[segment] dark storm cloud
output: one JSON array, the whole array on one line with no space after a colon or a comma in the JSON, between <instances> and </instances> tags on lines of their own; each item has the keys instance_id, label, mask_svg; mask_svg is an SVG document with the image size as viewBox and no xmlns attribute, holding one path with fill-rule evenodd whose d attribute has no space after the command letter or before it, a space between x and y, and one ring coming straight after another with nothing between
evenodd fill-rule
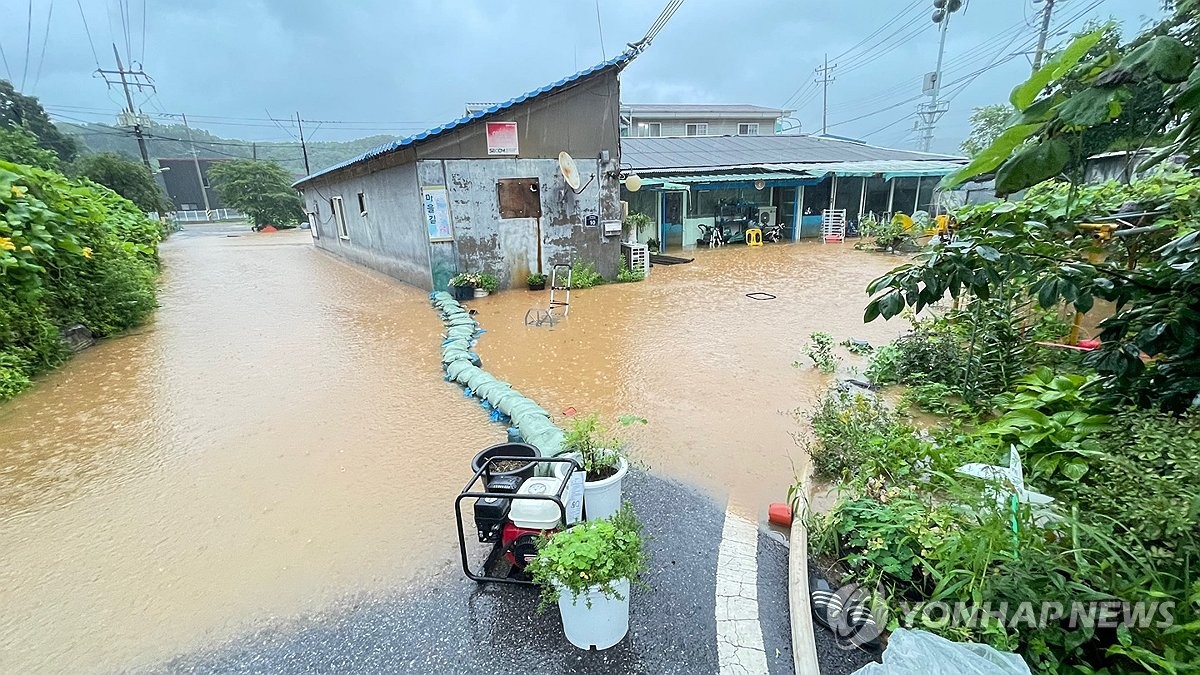
<instances>
[{"instance_id":1,"label":"dark storm cloud","mask_svg":"<svg viewBox=\"0 0 1200 675\"><path fill-rule=\"evenodd\" d=\"M365 123L352 130L331 123L314 130L318 139L340 139L383 132L406 133L460 116L465 101L501 101L602 60L594 2L465 0L358 1L276 0L147 0L145 46L141 39L141 2L128 0L129 50L157 80L158 96L137 99L145 110L233 117L287 116L298 110L309 119L388 123L379 129ZM905 7L932 4L926 0L748 1L689 0L644 55L625 71L622 97L629 102L714 102L781 106L798 88L803 95L790 103L806 131L819 130L820 108L815 86L806 86L825 53L838 55L887 22L888 26L869 42L887 49L861 49L839 60L830 92L830 133L861 137L880 144L911 145L911 116L922 73L933 69L937 46L934 25L924 17L907 26L894 19ZM55 5L44 60L36 77L49 0L33 0L34 16L26 87L48 104L89 109L57 111L75 118L97 120L122 105L121 96L90 75L96 65L77 6L64 0ZM1032 31L1035 8L1029 0L974 0L954 22L946 45L947 81L965 81L978 69L1017 51ZM982 72L952 99L950 112L940 126L936 146L951 151L966 132L966 119L972 107L1004 100L1012 86L1029 72L1028 57L1018 55L1006 64ZM662 8L658 1L601 0L605 53L609 58L643 34ZM118 0L83 0L82 5L101 64L112 67L112 41L126 51L124 23ZM1131 31L1159 11L1151 0L1107 0L1090 10L1096 0L1059 0L1059 17L1118 18ZM26 1L0 0L0 45L17 81L25 71ZM264 140L288 138L268 121L207 120L214 134Z\"/></svg>"}]
</instances>

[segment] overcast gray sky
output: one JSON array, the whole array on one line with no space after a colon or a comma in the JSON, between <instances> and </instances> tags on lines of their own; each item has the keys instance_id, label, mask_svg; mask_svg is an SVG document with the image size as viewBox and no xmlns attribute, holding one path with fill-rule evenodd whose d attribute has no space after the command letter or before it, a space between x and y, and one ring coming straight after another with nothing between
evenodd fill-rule
<instances>
[{"instance_id":1,"label":"overcast gray sky","mask_svg":"<svg viewBox=\"0 0 1200 675\"><path fill-rule=\"evenodd\" d=\"M601 61L643 35L666 1L599 0L599 26L596 0L81 0L0 0L0 47L13 80L63 119L113 122L123 96L92 76L96 66L113 67L112 42L154 77L158 95L140 94L135 100L147 114L187 112L192 123L224 136L256 140L290 140L289 134L265 118L295 114L325 123L307 125L317 140L339 140L377 133L409 134L460 116L466 101L502 101ZM938 33L929 18L933 0L688 0L651 46L623 73L621 94L625 102L746 103L794 108L804 131L820 131L820 97L812 73L827 52L837 65L829 92L829 132L898 147L914 147L913 115L923 72L934 70ZM947 38L945 77L950 109L937 131L934 149L953 151L968 130L967 119L972 107L1005 100L1011 87L1029 73L1029 57L1039 7L1030 0L968 0L966 11L954 16ZM1058 0L1055 25L1058 33L1092 19L1116 18L1128 33L1162 14L1158 0ZM878 30L864 46L845 52ZM28 8L32 6L32 30L27 30Z\"/></svg>"}]
</instances>

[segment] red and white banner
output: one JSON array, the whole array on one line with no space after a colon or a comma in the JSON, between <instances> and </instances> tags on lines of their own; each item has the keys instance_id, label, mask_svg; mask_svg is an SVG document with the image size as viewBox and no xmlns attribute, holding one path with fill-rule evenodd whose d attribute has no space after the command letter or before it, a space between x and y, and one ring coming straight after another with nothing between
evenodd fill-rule
<instances>
[{"instance_id":1,"label":"red and white banner","mask_svg":"<svg viewBox=\"0 0 1200 675\"><path fill-rule=\"evenodd\" d=\"M518 134L516 122L486 122L487 152L488 156L497 155L518 155Z\"/></svg>"}]
</instances>

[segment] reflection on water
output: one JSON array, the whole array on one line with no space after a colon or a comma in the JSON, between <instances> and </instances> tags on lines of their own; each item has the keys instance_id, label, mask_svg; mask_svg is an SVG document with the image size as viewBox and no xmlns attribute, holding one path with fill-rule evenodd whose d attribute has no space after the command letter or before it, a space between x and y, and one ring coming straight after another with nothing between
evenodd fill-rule
<instances>
[{"instance_id":1,"label":"reflection on water","mask_svg":"<svg viewBox=\"0 0 1200 675\"><path fill-rule=\"evenodd\" d=\"M0 672L113 670L156 661L202 641L219 639L253 621L310 610L354 590L392 585L454 560L452 497L465 478L471 453L502 438L504 432L439 376L438 347L441 328L423 293L361 271L314 250L305 232L233 237L182 234L163 246L166 269L156 322L134 334L100 344L0 409Z\"/></svg>"},{"instance_id":2,"label":"reflection on water","mask_svg":"<svg viewBox=\"0 0 1200 675\"><path fill-rule=\"evenodd\" d=\"M454 564L452 496L465 481L470 454L503 438L503 430L439 376L438 349L441 328L423 293L352 267L314 250L304 232L232 237L183 233L165 244L162 305L152 326L89 350L14 401L0 407L0 672L117 670L145 666L276 617L316 610L356 590L389 587ZM813 402L828 377L793 365L812 330L881 342L901 330L897 324L860 325L865 282L896 264L898 259L853 251L847 246L801 244L699 251L694 264L655 268L649 281L575 292L569 320L553 329L524 327L526 309L547 302L546 293L509 292L474 302L487 333L478 345L486 367L549 409L641 414L651 422L633 433L641 456L655 471L705 486L751 518L782 497L804 457L790 435L799 428L792 412ZM775 294L776 300L756 301L744 296L757 290Z\"/></svg>"},{"instance_id":3,"label":"reflection on water","mask_svg":"<svg viewBox=\"0 0 1200 675\"><path fill-rule=\"evenodd\" d=\"M635 448L653 470L702 485L718 496L728 496L733 509L751 518L764 514L769 501L782 501L795 473L808 460L792 436L801 429L794 412L811 406L831 378L810 368L801 351L812 331L830 332L838 342L851 337L879 344L896 336L904 328L896 321L862 325L866 283L902 262L893 256L854 251L851 246L801 242L750 249L740 246L694 251L695 263L653 269L648 282L607 286L574 292L569 318L552 329L523 326L526 309L547 303L547 292L511 292L475 301L479 319L489 332L478 346L486 368L552 410L598 411L611 418L628 412L649 418L650 424L633 432ZM776 295L774 300L752 300L745 295L756 291Z\"/></svg>"}]
</instances>

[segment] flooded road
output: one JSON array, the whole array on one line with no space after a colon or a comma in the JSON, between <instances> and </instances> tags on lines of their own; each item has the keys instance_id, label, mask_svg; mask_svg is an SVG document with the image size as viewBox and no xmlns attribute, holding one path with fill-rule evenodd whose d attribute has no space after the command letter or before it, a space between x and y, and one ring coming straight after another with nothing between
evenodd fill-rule
<instances>
[{"instance_id":1,"label":"flooded road","mask_svg":"<svg viewBox=\"0 0 1200 675\"><path fill-rule=\"evenodd\" d=\"M548 303L547 292L508 292L472 302L487 331L478 348L486 368L555 413L573 407L580 412L598 411L611 421L623 413L646 417L650 424L631 430L632 448L655 471L702 486L719 498L728 497L732 510L746 517L764 519L768 502L785 500L786 490L808 459L794 437L805 428L795 413L810 407L833 377L815 370L801 352L813 331L828 331L838 343L850 337L880 344L899 335L907 324L898 320L862 325L866 283L904 261L900 257L852 250L852 246L807 242L750 249L740 246L686 252L694 263L654 267L648 281L579 290L572 294L569 318L552 329L524 327L526 309ZM745 296L758 291L774 295L774 300L755 300ZM847 364L859 362L839 347L837 351Z\"/></svg>"},{"instance_id":2,"label":"flooded road","mask_svg":"<svg viewBox=\"0 0 1200 675\"><path fill-rule=\"evenodd\" d=\"M161 306L152 325L87 351L14 401L0 406L0 672L90 672L145 668L273 621L322 610L362 591L393 588L456 564L451 504L472 453L503 438L503 429L441 377L439 347L442 328L424 293L315 251L304 231L230 237L218 232L183 232L165 244ZM546 303L546 294L514 291L472 302L486 332L478 346L485 367L549 409L639 414L651 422L632 433L636 449L653 471L702 487L751 519L763 513L768 501L779 501L806 458L791 436L802 428L794 412L810 404L830 379L808 367L793 368L812 330L880 342L901 332L900 323L861 325L864 285L901 260L833 245L798 244L695 252L696 263L654 269L649 281L574 292L570 319L551 330L523 326L526 309ZM755 290L775 294L776 300L757 301L744 297Z\"/></svg>"},{"instance_id":3,"label":"flooded road","mask_svg":"<svg viewBox=\"0 0 1200 675\"><path fill-rule=\"evenodd\" d=\"M99 344L0 409L0 672L92 672L145 666L198 644L220 640L258 621L313 610L356 590L396 585L454 558L453 523L447 515L473 451L503 439L503 431L441 378L438 348L442 328L422 292L354 268L313 249L306 231L231 237L184 232L163 245L165 272L156 321L135 334Z\"/></svg>"}]
</instances>

